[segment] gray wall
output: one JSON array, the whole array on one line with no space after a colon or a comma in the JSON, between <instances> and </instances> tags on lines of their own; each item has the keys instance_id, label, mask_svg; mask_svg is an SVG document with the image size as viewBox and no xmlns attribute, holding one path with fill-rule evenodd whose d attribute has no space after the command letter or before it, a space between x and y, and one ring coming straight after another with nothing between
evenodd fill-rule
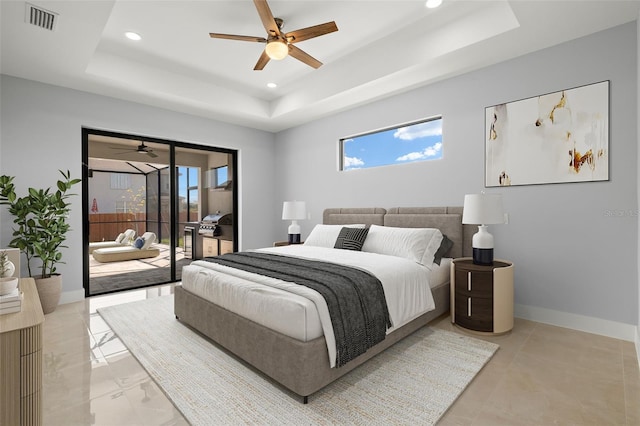
<instances>
[{"instance_id":1,"label":"gray wall","mask_svg":"<svg viewBox=\"0 0 640 426\"><path fill-rule=\"evenodd\" d=\"M495 256L515 262L515 303L633 325L638 325L638 248L637 119L637 40L635 22L437 83L279 133L276 144L278 200L295 199L306 201L311 214L311 220L301 222L304 237L321 218L322 210L327 207L462 205L464 194L484 190L484 107L610 79L610 182L576 183L486 189L491 193L502 193L510 224L491 226L496 242ZM346 172L338 172L338 139L349 135L439 114L443 116L443 160ZM621 217L609 217L608 211L625 212ZM286 235L286 224L280 224L280 232Z\"/></svg>"},{"instance_id":2,"label":"gray wall","mask_svg":"<svg viewBox=\"0 0 640 426\"><path fill-rule=\"evenodd\" d=\"M70 170L73 177L81 177L81 128L86 127L142 135L239 150L239 171L241 228L240 243L242 248L253 248L271 244L275 235L270 220L264 217L264 210L274 210L274 135L269 133L110 98L2 75L0 81L1 98L0 173L15 176L18 192L23 194L28 187L54 187L59 175L58 169ZM57 268L63 275L63 293L73 292L72 300L82 293L82 208L81 195L73 198L70 219L73 229L69 234L63 258L67 263ZM6 247L11 239L12 219L4 209L0 209L0 247Z\"/></svg>"},{"instance_id":3,"label":"gray wall","mask_svg":"<svg viewBox=\"0 0 640 426\"><path fill-rule=\"evenodd\" d=\"M637 84L637 99L636 97L637 118L636 123L640 123L640 30L636 27L637 37L637 75L638 79ZM635 339L636 347L636 354L640 365L640 279L638 285L638 319ZM639 270L640 272L640 233L638 236L638 242L639 246L637 262ZM640 176L637 176L638 187L637 189L639 196L640 201ZM640 129L638 129L637 140L637 145L640 146ZM639 169L640 167L640 151L639 149L637 163ZM640 13L636 22L636 23L640 22ZM640 221L640 214L639 219Z\"/></svg>"}]
</instances>

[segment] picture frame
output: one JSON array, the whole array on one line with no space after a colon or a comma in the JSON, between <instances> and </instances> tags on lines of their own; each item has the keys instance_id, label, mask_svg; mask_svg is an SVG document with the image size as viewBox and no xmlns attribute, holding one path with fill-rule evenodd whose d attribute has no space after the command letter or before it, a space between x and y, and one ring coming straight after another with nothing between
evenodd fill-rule
<instances>
[{"instance_id":1,"label":"picture frame","mask_svg":"<svg viewBox=\"0 0 640 426\"><path fill-rule=\"evenodd\" d=\"M485 187L510 186L578 182L609 181L609 131L610 111L609 98L610 80L600 82L492 106L485 108Z\"/></svg>"}]
</instances>

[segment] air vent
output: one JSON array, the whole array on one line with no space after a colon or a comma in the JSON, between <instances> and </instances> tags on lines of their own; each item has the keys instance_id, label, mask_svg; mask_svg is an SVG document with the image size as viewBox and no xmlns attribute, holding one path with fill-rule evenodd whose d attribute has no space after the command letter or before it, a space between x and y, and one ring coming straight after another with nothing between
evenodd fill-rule
<instances>
[{"instance_id":1,"label":"air vent","mask_svg":"<svg viewBox=\"0 0 640 426\"><path fill-rule=\"evenodd\" d=\"M55 31L57 23L58 14L47 10L29 3L25 3L25 22L39 27L51 31Z\"/></svg>"}]
</instances>

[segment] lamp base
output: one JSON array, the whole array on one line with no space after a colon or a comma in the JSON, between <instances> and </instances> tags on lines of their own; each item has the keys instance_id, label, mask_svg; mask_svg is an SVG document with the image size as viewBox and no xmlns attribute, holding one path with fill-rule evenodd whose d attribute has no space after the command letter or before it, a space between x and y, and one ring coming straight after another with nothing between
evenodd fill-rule
<instances>
[{"instance_id":1,"label":"lamp base","mask_svg":"<svg viewBox=\"0 0 640 426\"><path fill-rule=\"evenodd\" d=\"M493 248L477 248L473 247L473 263L480 265L493 265Z\"/></svg>"},{"instance_id":2,"label":"lamp base","mask_svg":"<svg viewBox=\"0 0 640 426\"><path fill-rule=\"evenodd\" d=\"M291 244L300 244L301 242L301 234L288 234L288 243Z\"/></svg>"}]
</instances>

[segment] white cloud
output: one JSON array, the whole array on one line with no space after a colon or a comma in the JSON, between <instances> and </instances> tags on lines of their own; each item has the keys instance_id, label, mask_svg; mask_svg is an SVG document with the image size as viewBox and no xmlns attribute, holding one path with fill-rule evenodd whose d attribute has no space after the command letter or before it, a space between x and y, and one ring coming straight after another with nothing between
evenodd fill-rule
<instances>
[{"instance_id":1,"label":"white cloud","mask_svg":"<svg viewBox=\"0 0 640 426\"><path fill-rule=\"evenodd\" d=\"M433 145L426 148L420 152L414 152L398 157L395 161L412 161L430 158L431 157L437 156L442 149L442 142L438 142Z\"/></svg>"},{"instance_id":2,"label":"white cloud","mask_svg":"<svg viewBox=\"0 0 640 426\"><path fill-rule=\"evenodd\" d=\"M363 160L359 158L355 157L349 157L345 156L344 159L344 169L347 169L359 167L364 165L365 164Z\"/></svg>"},{"instance_id":3,"label":"white cloud","mask_svg":"<svg viewBox=\"0 0 640 426\"><path fill-rule=\"evenodd\" d=\"M435 120L406 127L398 128L394 134L394 138L402 140L412 140L425 137L442 135L441 120Z\"/></svg>"}]
</instances>

